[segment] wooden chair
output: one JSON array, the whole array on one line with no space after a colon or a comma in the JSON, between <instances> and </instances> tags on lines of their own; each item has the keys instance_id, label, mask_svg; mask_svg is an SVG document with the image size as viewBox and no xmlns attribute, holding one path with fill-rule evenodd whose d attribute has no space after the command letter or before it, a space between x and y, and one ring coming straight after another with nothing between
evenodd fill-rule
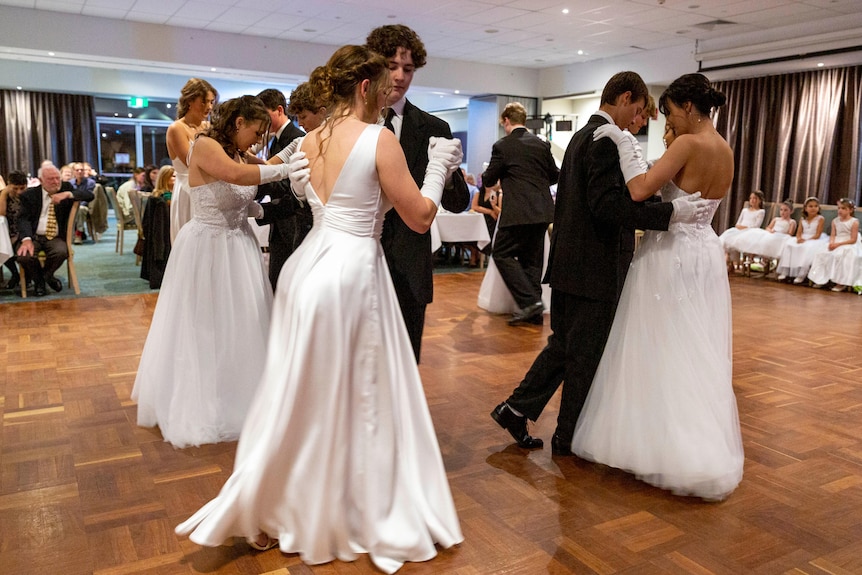
<instances>
[{"instance_id":1,"label":"wooden chair","mask_svg":"<svg viewBox=\"0 0 862 575\"><path fill-rule=\"evenodd\" d=\"M70 210L67 224L66 235L66 241L68 256L66 262L67 265L68 287L73 288L76 295L80 295L80 289L74 262L74 251L73 242L75 235L75 218L77 215L79 207L79 202L75 200ZM22 299L27 297L27 280L24 268L19 263L20 286ZM38 257L40 261L40 265L44 265L45 255L43 251L39 251Z\"/></svg>"},{"instance_id":2,"label":"wooden chair","mask_svg":"<svg viewBox=\"0 0 862 575\"><path fill-rule=\"evenodd\" d=\"M123 256L124 242L124 231L135 229L139 229L135 222L127 223L124 222L123 212L118 203L115 190L110 186L105 189L114 211L117 225L117 237L115 245L115 252Z\"/></svg>"}]
</instances>

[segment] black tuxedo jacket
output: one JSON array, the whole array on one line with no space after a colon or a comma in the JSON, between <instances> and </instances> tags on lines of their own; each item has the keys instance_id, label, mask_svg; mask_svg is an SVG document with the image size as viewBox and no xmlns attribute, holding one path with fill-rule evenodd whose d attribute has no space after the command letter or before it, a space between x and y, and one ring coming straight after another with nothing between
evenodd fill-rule
<instances>
[{"instance_id":1,"label":"black tuxedo jacket","mask_svg":"<svg viewBox=\"0 0 862 575\"><path fill-rule=\"evenodd\" d=\"M559 172L550 150L550 144L541 140L524 128L516 128L493 145L491 159L487 168L482 177L483 186L491 186L500 180L503 193L503 207L499 222L499 227L534 224L547 224L553 222L554 210L554 202L550 192L550 186L558 181Z\"/></svg>"},{"instance_id":2,"label":"black tuxedo jacket","mask_svg":"<svg viewBox=\"0 0 862 575\"><path fill-rule=\"evenodd\" d=\"M295 227L290 217L298 211L306 210L310 211L310 207L304 206L299 202L291 191L289 178L274 182L259 185L256 200L259 201L267 195L271 197L271 202L261 204L264 214L262 218L255 220L258 226L270 225L270 247L275 243L287 248L293 244L295 231ZM280 137L274 139L267 151L267 158L269 159L281 151L296 138L305 136L304 132L295 126L292 122L288 122Z\"/></svg>"},{"instance_id":3,"label":"black tuxedo jacket","mask_svg":"<svg viewBox=\"0 0 862 575\"><path fill-rule=\"evenodd\" d=\"M433 264L430 232L419 234L410 229L397 214L396 210L392 209L386 213L381 238L381 242L396 289L403 294L406 287L419 304L429 304L433 297ZM402 121L400 143L405 155L408 167L415 182L421 189L428 163L428 143L431 136L452 138L451 130L446 122L421 110L407 100ZM470 202L470 195L462 173L457 169L452 176L449 187L444 189L441 204L447 211L460 212L466 210Z\"/></svg>"},{"instance_id":4,"label":"black tuxedo jacket","mask_svg":"<svg viewBox=\"0 0 862 575\"><path fill-rule=\"evenodd\" d=\"M608 123L604 117L593 114L585 126L574 135L565 153L557 190L554 222L548 266L545 281L554 289L570 294L595 300L613 302L618 301L633 254L635 229L667 230L673 210L671 203L647 202L643 203L632 201L619 165L619 157L616 146L609 137L593 142L593 134L599 126Z\"/></svg>"},{"instance_id":5,"label":"black tuxedo jacket","mask_svg":"<svg viewBox=\"0 0 862 575\"><path fill-rule=\"evenodd\" d=\"M21 206L20 218L17 222L20 240L27 237L34 238L42 209L43 189L41 185L26 189L20 196ZM70 211L74 201L91 201L95 198L93 192L83 188L77 191L67 182L63 182L60 192L68 191L73 194L73 198L68 198L55 205L54 210L58 225L58 237L65 239Z\"/></svg>"}]
</instances>

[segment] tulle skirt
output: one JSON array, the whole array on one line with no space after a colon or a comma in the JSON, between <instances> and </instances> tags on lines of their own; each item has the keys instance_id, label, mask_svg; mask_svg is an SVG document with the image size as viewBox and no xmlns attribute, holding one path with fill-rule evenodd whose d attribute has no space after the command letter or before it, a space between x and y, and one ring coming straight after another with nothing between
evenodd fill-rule
<instances>
[{"instance_id":1,"label":"tulle skirt","mask_svg":"<svg viewBox=\"0 0 862 575\"><path fill-rule=\"evenodd\" d=\"M732 386L730 294L722 245L710 228L696 234L646 231L630 268L606 348L575 432L572 448L578 456L630 472L646 482L680 495L694 495L710 500L721 500L731 493L741 480L744 458L735 397Z\"/></svg>"},{"instance_id":2,"label":"tulle skirt","mask_svg":"<svg viewBox=\"0 0 862 575\"><path fill-rule=\"evenodd\" d=\"M834 250L816 253L807 278L816 284L824 284L830 281L840 285L862 285L862 242L858 241L854 244L840 246Z\"/></svg>"},{"instance_id":3,"label":"tulle skirt","mask_svg":"<svg viewBox=\"0 0 862 575\"><path fill-rule=\"evenodd\" d=\"M141 358L131 398L138 402L138 424L147 427L158 425L165 440L178 448L237 439L253 397L263 367L272 302L271 288L264 269L259 246L247 223L236 231L192 221L184 227L171 252L153 318Z\"/></svg>"}]
</instances>

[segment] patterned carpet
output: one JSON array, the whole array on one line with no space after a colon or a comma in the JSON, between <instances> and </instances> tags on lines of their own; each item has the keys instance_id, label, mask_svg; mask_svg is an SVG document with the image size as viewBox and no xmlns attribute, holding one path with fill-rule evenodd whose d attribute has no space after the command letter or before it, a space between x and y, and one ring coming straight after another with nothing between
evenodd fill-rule
<instances>
[{"instance_id":1,"label":"patterned carpet","mask_svg":"<svg viewBox=\"0 0 862 575\"><path fill-rule=\"evenodd\" d=\"M109 212L109 228L97 243L88 238L80 245L75 246L75 265L81 292L78 296L69 286L67 274L67 265L63 265L56 274L63 284L63 289L59 294L48 288L48 294L41 298L36 298L31 287L27 301L43 300L135 294L151 292L147 281L140 278L140 266L135 265L136 257L132 252L137 236L134 230L125 231L123 256L115 252L116 235L117 231L113 212ZM453 257L445 257L438 253L435 273L447 273L471 271L480 271L465 266ZM10 290L0 287L0 304L21 302L20 289ZM3 275L0 284L4 286L9 279L8 269L3 266Z\"/></svg>"}]
</instances>

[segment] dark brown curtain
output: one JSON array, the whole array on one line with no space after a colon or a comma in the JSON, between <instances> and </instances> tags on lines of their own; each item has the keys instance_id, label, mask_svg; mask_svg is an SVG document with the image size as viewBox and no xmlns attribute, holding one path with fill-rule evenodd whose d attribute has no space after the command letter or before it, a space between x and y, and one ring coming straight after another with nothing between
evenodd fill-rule
<instances>
[{"instance_id":1,"label":"dark brown curtain","mask_svg":"<svg viewBox=\"0 0 862 575\"><path fill-rule=\"evenodd\" d=\"M714 85L727 96L727 105L717 111L715 118L716 126L735 152L735 176L732 189L714 223L718 230L723 230L733 223L752 190L762 190L768 201L775 202L789 198L795 202L803 202L806 197L815 196L823 203L835 204L839 198L849 197L859 204L862 167L860 144L862 137L862 66L851 67L721 82Z\"/></svg>"},{"instance_id":2,"label":"dark brown curtain","mask_svg":"<svg viewBox=\"0 0 862 575\"><path fill-rule=\"evenodd\" d=\"M97 138L94 100L93 96L7 90L0 90L3 120L0 124L0 173L7 174L10 170L19 169L35 175L42 161L48 159L58 166L73 161L86 161L97 166Z\"/></svg>"}]
</instances>

